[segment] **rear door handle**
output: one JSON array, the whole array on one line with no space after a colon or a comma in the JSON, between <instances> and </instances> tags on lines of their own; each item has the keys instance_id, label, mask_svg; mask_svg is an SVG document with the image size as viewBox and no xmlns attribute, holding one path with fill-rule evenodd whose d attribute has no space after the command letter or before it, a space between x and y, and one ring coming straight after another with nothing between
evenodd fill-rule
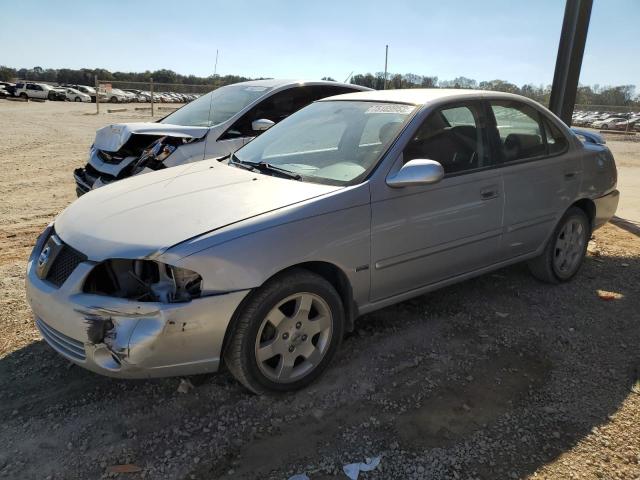
<instances>
[{"instance_id":1,"label":"rear door handle","mask_svg":"<svg viewBox=\"0 0 640 480\"><path fill-rule=\"evenodd\" d=\"M564 175L564 179L567 181L571 180L575 178L576 178L577 173L575 172L565 172Z\"/></svg>"}]
</instances>

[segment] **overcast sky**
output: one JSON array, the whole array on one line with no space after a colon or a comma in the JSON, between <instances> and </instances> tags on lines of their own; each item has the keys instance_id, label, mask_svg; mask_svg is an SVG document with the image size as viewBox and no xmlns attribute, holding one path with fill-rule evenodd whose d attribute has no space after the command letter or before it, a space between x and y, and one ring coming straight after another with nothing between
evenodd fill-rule
<instances>
[{"instance_id":1,"label":"overcast sky","mask_svg":"<svg viewBox=\"0 0 640 480\"><path fill-rule=\"evenodd\" d=\"M503 79L516 83L551 84L564 8L564 0L386 0L382 2L351 0L272 0L268 1L134 0L71 1L20 0L4 7L0 16L0 64L15 67L71 68L100 67L115 71L140 71L167 68L183 74L209 75L213 73L216 48L220 51L218 74L313 79L330 76L342 81L352 72L361 73L382 71L384 67L384 46L389 43L389 72L439 76L443 80L464 76L480 80ZM640 45L638 33L640 22L640 0L595 0L581 78L582 83L607 85L640 84Z\"/></svg>"}]
</instances>

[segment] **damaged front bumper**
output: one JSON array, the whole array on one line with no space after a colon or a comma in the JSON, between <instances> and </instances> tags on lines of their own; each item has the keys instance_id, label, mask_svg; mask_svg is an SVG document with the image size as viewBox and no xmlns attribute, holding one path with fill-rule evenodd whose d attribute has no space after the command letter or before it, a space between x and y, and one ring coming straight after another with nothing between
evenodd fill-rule
<instances>
[{"instance_id":1,"label":"damaged front bumper","mask_svg":"<svg viewBox=\"0 0 640 480\"><path fill-rule=\"evenodd\" d=\"M247 294L248 290L198 298L182 303L140 302L100 295L83 293L82 286L95 263L90 261L81 262L59 288L45 280L40 279L36 273L36 258L32 255L28 263L26 287L28 301L35 315L35 322L43 337L51 347L68 360L94 372L113 377L128 378L146 378L196 374L218 371L224 335L235 310Z\"/></svg>"}]
</instances>

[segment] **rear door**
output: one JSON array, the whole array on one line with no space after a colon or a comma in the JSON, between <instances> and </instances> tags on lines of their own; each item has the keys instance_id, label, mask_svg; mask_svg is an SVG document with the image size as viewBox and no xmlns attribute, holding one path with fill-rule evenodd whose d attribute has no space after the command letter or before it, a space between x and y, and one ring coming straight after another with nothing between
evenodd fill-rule
<instances>
[{"instance_id":1,"label":"rear door","mask_svg":"<svg viewBox=\"0 0 640 480\"><path fill-rule=\"evenodd\" d=\"M404 163L413 159L431 159L441 163L445 171L445 178L434 185L392 188L387 185L372 190L372 246L371 301L377 301L462 275L495 264L499 256L504 200L501 171L497 169L487 140L486 119L481 102L470 101L447 105L431 113L408 142L399 161Z\"/></svg>"},{"instance_id":2,"label":"rear door","mask_svg":"<svg viewBox=\"0 0 640 480\"><path fill-rule=\"evenodd\" d=\"M505 210L503 243L501 256L503 260L510 259L534 252L546 241L560 217L576 197L579 185L580 159L578 153L569 149L569 141L551 119L533 107L523 102L510 100L490 100L488 110L492 122L491 134L501 165L504 182Z\"/></svg>"}]
</instances>

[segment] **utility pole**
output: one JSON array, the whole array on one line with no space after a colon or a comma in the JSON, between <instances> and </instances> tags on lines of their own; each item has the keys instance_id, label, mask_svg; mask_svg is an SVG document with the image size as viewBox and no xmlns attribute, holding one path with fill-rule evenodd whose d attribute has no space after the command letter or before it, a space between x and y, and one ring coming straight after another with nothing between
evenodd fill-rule
<instances>
[{"instance_id":1,"label":"utility pole","mask_svg":"<svg viewBox=\"0 0 640 480\"><path fill-rule=\"evenodd\" d=\"M384 76L383 89L386 90L387 84L387 76L388 56L388 45L386 45L385 48L385 59Z\"/></svg>"},{"instance_id":2,"label":"utility pole","mask_svg":"<svg viewBox=\"0 0 640 480\"><path fill-rule=\"evenodd\" d=\"M593 0L566 0L566 4L553 81L549 105L550 110L560 117L566 124L570 125L576 99L577 90L592 8Z\"/></svg>"},{"instance_id":3,"label":"utility pole","mask_svg":"<svg viewBox=\"0 0 640 480\"><path fill-rule=\"evenodd\" d=\"M151 115L153 118L154 114L154 90L153 77L151 77L150 80L150 87L151 107Z\"/></svg>"},{"instance_id":4,"label":"utility pole","mask_svg":"<svg viewBox=\"0 0 640 480\"><path fill-rule=\"evenodd\" d=\"M100 103L99 98L99 85L98 76L96 75L94 75L95 88L96 92L96 114L98 114L100 113L99 104Z\"/></svg>"}]
</instances>

